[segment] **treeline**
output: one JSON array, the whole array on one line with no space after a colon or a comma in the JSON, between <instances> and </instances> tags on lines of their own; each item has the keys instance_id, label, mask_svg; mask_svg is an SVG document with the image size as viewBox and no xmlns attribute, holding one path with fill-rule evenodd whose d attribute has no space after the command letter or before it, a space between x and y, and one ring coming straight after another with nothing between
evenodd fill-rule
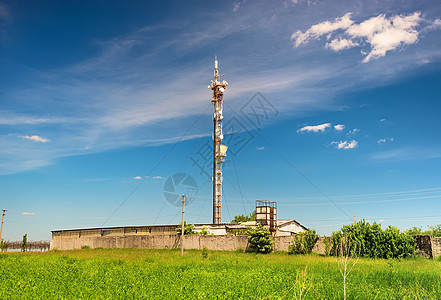
<instances>
[{"instance_id":1,"label":"treeline","mask_svg":"<svg viewBox=\"0 0 441 300\"><path fill-rule=\"evenodd\" d=\"M339 256L350 254L351 256L388 259L391 258L406 258L416 255L416 241L413 235L428 234L434 236L441 236L441 225L429 226L430 230L426 231L422 231L420 227L414 227L410 229L403 231L394 226L389 226L383 230L380 224L375 223L371 224L363 220L352 224L343 226L340 230L333 232L330 237L324 237L325 255ZM294 254L302 254L311 253L314 246L319 237L314 230L309 230L298 234L294 237L293 242L289 247L289 253Z\"/></svg>"},{"instance_id":2,"label":"treeline","mask_svg":"<svg viewBox=\"0 0 441 300\"><path fill-rule=\"evenodd\" d=\"M421 227L413 227L405 231L411 235L430 235L434 237L441 237L441 224L437 224L439 225L431 226L426 226L430 229L423 231Z\"/></svg>"},{"instance_id":3,"label":"treeline","mask_svg":"<svg viewBox=\"0 0 441 300\"><path fill-rule=\"evenodd\" d=\"M3 251L18 250L23 251L23 249L26 251L48 251L50 248L50 242L48 241L34 241L26 242L26 244L24 248L23 247L23 242L21 241L2 241L1 250Z\"/></svg>"}]
</instances>

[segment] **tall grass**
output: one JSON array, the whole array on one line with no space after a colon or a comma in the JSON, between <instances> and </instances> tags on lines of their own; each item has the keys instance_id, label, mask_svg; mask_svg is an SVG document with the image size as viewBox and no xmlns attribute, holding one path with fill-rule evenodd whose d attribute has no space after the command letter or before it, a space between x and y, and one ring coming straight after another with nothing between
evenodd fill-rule
<instances>
[{"instance_id":1,"label":"tall grass","mask_svg":"<svg viewBox=\"0 0 441 300\"><path fill-rule=\"evenodd\" d=\"M108 249L96 250L53 251L38 253L10 253L0 254L0 294L2 299L64 298L71 299L91 298L96 299L268 299L296 299L302 293L301 299L343 299L343 290L341 276L335 258L312 255L289 255L281 253L262 255L247 253L209 251L207 258L203 258L200 251L189 251L181 258L179 251L168 250ZM441 293L441 280L439 272L432 260L419 259L409 260L388 260L360 259L346 282L348 299L436 299Z\"/></svg>"}]
</instances>

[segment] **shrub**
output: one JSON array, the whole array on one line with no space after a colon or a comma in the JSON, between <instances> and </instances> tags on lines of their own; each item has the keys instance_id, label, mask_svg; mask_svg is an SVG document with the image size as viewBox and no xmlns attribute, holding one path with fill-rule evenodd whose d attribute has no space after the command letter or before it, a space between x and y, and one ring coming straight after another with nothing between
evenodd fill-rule
<instances>
[{"instance_id":1,"label":"shrub","mask_svg":"<svg viewBox=\"0 0 441 300\"><path fill-rule=\"evenodd\" d=\"M22 248L22 252L25 252L27 247L27 234L24 234L23 236L21 250Z\"/></svg>"},{"instance_id":2,"label":"shrub","mask_svg":"<svg viewBox=\"0 0 441 300\"><path fill-rule=\"evenodd\" d=\"M270 253L273 249L274 242L271 238L271 235L269 229L264 227L259 224L256 228L249 228L248 231L248 243L249 241L251 247L257 251L255 252L262 253Z\"/></svg>"},{"instance_id":3,"label":"shrub","mask_svg":"<svg viewBox=\"0 0 441 300\"><path fill-rule=\"evenodd\" d=\"M288 253L291 254L306 254L311 253L313 248L315 245L319 237L316 233L315 230L308 229L308 230L295 235L293 240L293 244L289 245L289 248Z\"/></svg>"},{"instance_id":4,"label":"shrub","mask_svg":"<svg viewBox=\"0 0 441 300\"><path fill-rule=\"evenodd\" d=\"M415 251L415 239L407 232L402 232L397 227L389 226L386 230L382 230L381 225L376 223L370 224L363 220L353 224L343 226L341 230L332 233L331 240L332 245L331 252L332 255L339 255L342 236L346 236L350 241L351 247L351 254L355 253L361 256L375 258L405 258L414 255Z\"/></svg>"},{"instance_id":5,"label":"shrub","mask_svg":"<svg viewBox=\"0 0 441 300\"><path fill-rule=\"evenodd\" d=\"M0 244L0 250L3 251L6 249L6 241L3 240L5 239L1 239Z\"/></svg>"},{"instance_id":6,"label":"shrub","mask_svg":"<svg viewBox=\"0 0 441 300\"><path fill-rule=\"evenodd\" d=\"M204 259L208 258L208 249L205 247L203 247L202 252L202 256Z\"/></svg>"},{"instance_id":7,"label":"shrub","mask_svg":"<svg viewBox=\"0 0 441 300\"><path fill-rule=\"evenodd\" d=\"M200 235L208 235L208 231L206 227L207 226L203 226L200 232ZM185 235L185 232L184 233Z\"/></svg>"},{"instance_id":8,"label":"shrub","mask_svg":"<svg viewBox=\"0 0 441 300\"><path fill-rule=\"evenodd\" d=\"M434 226L429 226L431 234L430 232L430 234L434 237L441 237L441 224L438 224Z\"/></svg>"},{"instance_id":9,"label":"shrub","mask_svg":"<svg viewBox=\"0 0 441 300\"><path fill-rule=\"evenodd\" d=\"M187 224L184 220L184 235L197 234L194 231L195 226L190 224ZM181 235L182 229L181 230L182 224L182 222L181 222L176 229L178 235Z\"/></svg>"},{"instance_id":10,"label":"shrub","mask_svg":"<svg viewBox=\"0 0 441 300\"><path fill-rule=\"evenodd\" d=\"M90 246L86 245L81 246L81 249L84 250L90 250L91 249Z\"/></svg>"}]
</instances>

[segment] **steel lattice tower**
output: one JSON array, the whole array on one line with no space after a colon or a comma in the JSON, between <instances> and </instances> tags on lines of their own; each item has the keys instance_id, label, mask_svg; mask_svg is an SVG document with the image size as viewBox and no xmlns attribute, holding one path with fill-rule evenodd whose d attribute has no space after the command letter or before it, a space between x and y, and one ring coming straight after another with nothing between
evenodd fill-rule
<instances>
[{"instance_id":1,"label":"steel lattice tower","mask_svg":"<svg viewBox=\"0 0 441 300\"><path fill-rule=\"evenodd\" d=\"M213 142L213 219L213 224L222 224L222 184L223 180L222 173L222 163L224 162L226 154L227 146L222 144L223 139L222 124L223 114L222 116L223 106L223 95L228 84L225 80L219 83L219 78L223 76L218 74L218 61L215 57L215 62L214 81L211 79L211 84L208 88L214 92L211 101L214 106L214 110L213 119L214 123Z\"/></svg>"}]
</instances>

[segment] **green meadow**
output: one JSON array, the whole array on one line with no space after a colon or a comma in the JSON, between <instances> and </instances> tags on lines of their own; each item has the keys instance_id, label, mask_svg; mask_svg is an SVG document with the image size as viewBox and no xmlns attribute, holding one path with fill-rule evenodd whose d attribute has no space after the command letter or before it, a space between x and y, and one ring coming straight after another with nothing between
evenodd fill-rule
<instances>
[{"instance_id":1,"label":"green meadow","mask_svg":"<svg viewBox=\"0 0 441 300\"><path fill-rule=\"evenodd\" d=\"M53 251L38 253L0 253L0 299L210 299L343 299L343 280L336 258L313 255L289 255L285 253L276 253L265 255L237 252L208 251L208 256L204 257L201 251L187 250L182 258L179 250L101 249L89 250ZM357 261L347 279L346 287L347 299L441 299L441 262L420 258L403 260L361 259Z\"/></svg>"}]
</instances>

